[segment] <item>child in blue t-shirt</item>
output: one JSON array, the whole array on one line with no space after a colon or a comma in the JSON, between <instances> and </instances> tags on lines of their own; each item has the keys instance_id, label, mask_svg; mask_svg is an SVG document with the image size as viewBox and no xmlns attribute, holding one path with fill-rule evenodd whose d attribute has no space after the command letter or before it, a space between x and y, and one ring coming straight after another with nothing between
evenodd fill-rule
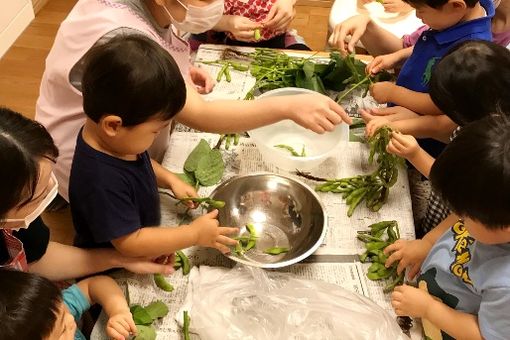
<instances>
[{"instance_id":1,"label":"child in blue t-shirt","mask_svg":"<svg viewBox=\"0 0 510 340\"><path fill-rule=\"evenodd\" d=\"M463 127L456 138L448 145L433 165L430 176L433 187L448 204L456 215L451 216L422 239L413 241L399 240L385 250L390 255L387 266L400 259L398 271L409 267L414 275L421 266L417 288L405 285L396 288L392 295L392 304L397 314L422 318L426 337L433 339L507 339L510 332L510 247L510 123L507 112L492 115Z\"/></svg>"},{"instance_id":2,"label":"child in blue t-shirt","mask_svg":"<svg viewBox=\"0 0 510 340\"><path fill-rule=\"evenodd\" d=\"M158 258L168 256L177 250L197 245L215 248L223 252L229 252L228 245L234 245L238 242L226 236L238 232L237 228L218 227L217 209L196 219L191 223L173 228L160 228L160 207L158 186L172 190L177 198L197 197L195 189L148 157L147 150L161 130L168 126L173 118L184 106L186 99L186 87L177 65L170 55L153 41L142 35L119 36L104 44L91 48L85 59L85 69L82 83L83 105L87 120L78 137L70 175L70 206L76 231L75 244L80 247L114 247L125 256Z\"/></svg>"},{"instance_id":3,"label":"child in blue t-shirt","mask_svg":"<svg viewBox=\"0 0 510 340\"><path fill-rule=\"evenodd\" d=\"M92 304L97 303L101 305L108 317L106 328L106 333L110 339L121 340L127 339L131 334L136 334L137 330L127 302L120 288L114 280L105 276L97 276L88 278L62 291L50 281L37 275L18 271L2 270L0 274L0 323L2 327L0 339L31 339L86 340L85 336L77 327L77 323Z\"/></svg>"}]
</instances>

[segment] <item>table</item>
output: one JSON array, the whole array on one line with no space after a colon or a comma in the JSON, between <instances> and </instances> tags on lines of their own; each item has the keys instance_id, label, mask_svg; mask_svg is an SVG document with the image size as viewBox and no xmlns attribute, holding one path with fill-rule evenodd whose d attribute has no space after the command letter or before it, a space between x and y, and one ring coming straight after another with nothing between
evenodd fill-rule
<instances>
[{"instance_id":1,"label":"table","mask_svg":"<svg viewBox=\"0 0 510 340\"><path fill-rule=\"evenodd\" d=\"M356 231L365 230L368 225L383 220L393 219L398 220L403 238L413 239L415 235L407 172L401 168L398 181L391 191L387 204L377 213L371 212L363 205L358 208L350 219L346 216L347 207L339 195L328 193L318 193L327 210L329 228L323 244L307 262L294 265L280 270L292 273L303 278L321 280L339 285L347 289L369 297L382 307L392 313L388 295L382 292L383 283L368 280L365 275L368 264L362 264L357 261L357 254L363 253L363 243L356 241ZM174 318L187 295L188 277L183 277L181 270L167 279L175 286L174 292L168 293L156 288L151 275L136 275L121 271L115 274L116 278L125 288L131 304L136 303L145 305L157 299L169 301L170 313L155 325L158 330L158 339L180 339L180 328ZM223 180L239 174L258 172L273 172L296 178L304 183L313 187L313 183L299 178L294 174L282 171L263 161L253 142L248 138L241 138L239 145L228 150L222 151L226 167ZM368 146L360 143L350 143L340 147L335 157L329 158L314 171L315 175L325 177L344 177L371 172L372 168L368 164ZM181 172L185 159L201 138L205 140L212 146L218 141L219 135L191 132L175 132L171 135L170 144L162 164L173 172ZM184 250L193 264L232 267L234 263L215 250L195 247ZM175 200L165 195L161 195L162 225L169 226L176 226L181 218L176 214L184 208L175 206ZM107 339L103 333L105 318L103 314L94 328L92 339ZM232 96L229 83L223 88L221 82L214 92L215 98ZM246 89L249 78L238 79L239 89ZM214 187L201 188L199 192L201 196L208 196ZM420 338L420 329L416 326L413 330L413 338ZM197 57L203 56L199 50ZM209 49L207 55L212 55Z\"/></svg>"}]
</instances>

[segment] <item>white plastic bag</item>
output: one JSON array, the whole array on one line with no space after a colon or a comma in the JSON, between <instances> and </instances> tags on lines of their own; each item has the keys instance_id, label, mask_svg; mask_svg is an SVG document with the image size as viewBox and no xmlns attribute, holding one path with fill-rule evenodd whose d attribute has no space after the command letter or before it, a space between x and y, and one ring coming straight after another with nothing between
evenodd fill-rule
<instances>
[{"instance_id":1,"label":"white plastic bag","mask_svg":"<svg viewBox=\"0 0 510 340\"><path fill-rule=\"evenodd\" d=\"M199 335L201 340L216 340L221 339L234 340L282 340L293 339L297 340L354 339L407 339L392 316L369 299L335 285L319 281L305 280L288 273L267 272L261 269L243 266L230 269L202 266L191 270L187 301L175 318L182 323L182 310L189 310L191 318L191 332Z\"/></svg>"}]
</instances>

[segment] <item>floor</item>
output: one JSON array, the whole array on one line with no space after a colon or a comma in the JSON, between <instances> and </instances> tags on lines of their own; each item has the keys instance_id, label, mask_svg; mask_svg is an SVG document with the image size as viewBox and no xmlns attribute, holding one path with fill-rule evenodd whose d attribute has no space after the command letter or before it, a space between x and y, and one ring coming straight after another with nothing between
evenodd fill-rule
<instances>
[{"instance_id":1,"label":"floor","mask_svg":"<svg viewBox=\"0 0 510 340\"><path fill-rule=\"evenodd\" d=\"M61 22L67 15L77 0L50 0L46 6L37 14L34 20L0 61L0 105L5 106L22 113L31 118L35 116L35 105L39 91L39 85L44 69L45 59L53 43L54 37ZM326 7L305 6L297 5L296 10L296 15L291 27L297 30L313 50L324 50L327 34L327 25L330 8ZM72 222L69 209L64 209L58 212L44 214L43 218L50 227L52 240L68 244L72 243L73 235Z\"/></svg>"}]
</instances>

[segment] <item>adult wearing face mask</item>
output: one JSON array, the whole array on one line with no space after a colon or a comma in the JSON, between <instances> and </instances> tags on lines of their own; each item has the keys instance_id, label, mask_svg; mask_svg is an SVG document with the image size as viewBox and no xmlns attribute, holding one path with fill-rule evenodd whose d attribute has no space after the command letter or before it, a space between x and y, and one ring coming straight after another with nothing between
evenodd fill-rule
<instances>
[{"instance_id":1,"label":"adult wearing face mask","mask_svg":"<svg viewBox=\"0 0 510 340\"><path fill-rule=\"evenodd\" d=\"M38 274L55 281L77 278L114 268L125 268L136 273L169 273L173 271L170 265L162 265L143 258L130 258L122 256L113 249L82 249L49 241L49 231L39 216L57 194L58 183L52 171L59 152L47 131L41 125L6 108L0 108L0 171L0 178L5 179L0 188L0 268L28 271Z\"/></svg>"},{"instance_id":2,"label":"adult wearing face mask","mask_svg":"<svg viewBox=\"0 0 510 340\"><path fill-rule=\"evenodd\" d=\"M184 108L176 117L177 121L195 129L214 133L241 132L288 118L318 133L329 131L343 121L350 123L350 119L341 107L329 98L318 94L271 98L253 101L221 101L205 102L198 93L211 91L214 83L205 72L190 65L188 44L172 32L171 25L180 30L195 33L205 32L213 27L221 18L223 11L223 0L80 0L61 25L47 59L36 110L36 119L48 129L60 151L60 156L55 168L55 173L59 182L59 193L68 201L69 174L78 132L85 120L82 106L81 89L81 79L83 68L82 58L92 46L106 42L114 36L121 34L143 33L166 49L176 61L184 78L190 80L187 85L187 100ZM168 142L168 131L163 131L149 151L152 158L161 160Z\"/></svg>"}]
</instances>

